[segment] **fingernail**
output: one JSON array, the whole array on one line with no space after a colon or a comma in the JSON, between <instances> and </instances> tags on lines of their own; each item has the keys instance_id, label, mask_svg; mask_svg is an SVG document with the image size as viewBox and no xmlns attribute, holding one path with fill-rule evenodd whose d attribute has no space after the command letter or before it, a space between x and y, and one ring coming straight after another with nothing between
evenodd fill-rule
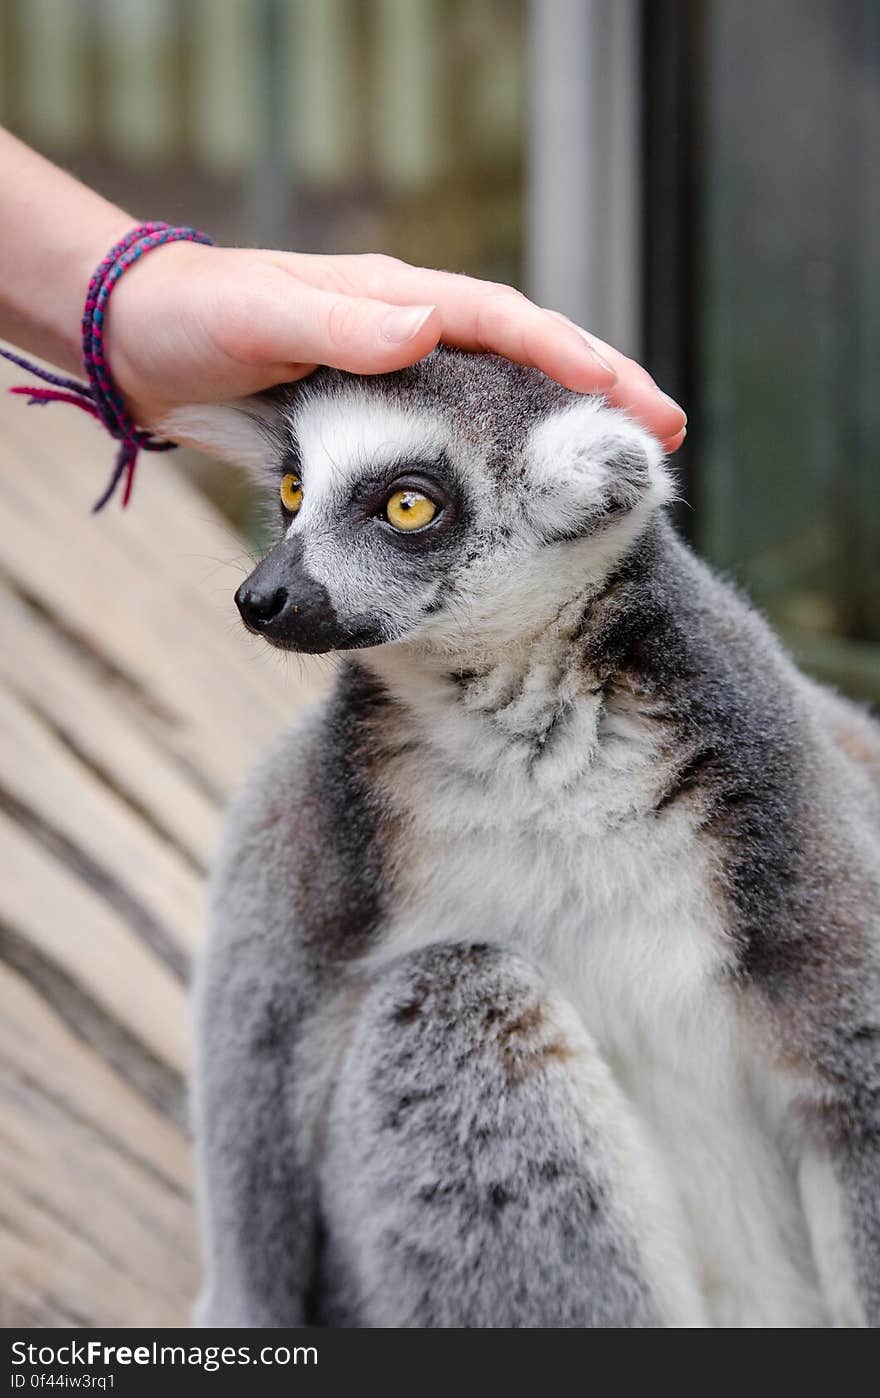
<instances>
[{"instance_id":1,"label":"fingernail","mask_svg":"<svg viewBox=\"0 0 880 1398\"><path fill-rule=\"evenodd\" d=\"M588 332L578 325L573 322L569 322L572 326L582 338L593 360L604 370L609 373L616 379L617 377L617 372L613 367L599 352L596 348Z\"/></svg>"},{"instance_id":2,"label":"fingernail","mask_svg":"<svg viewBox=\"0 0 880 1398\"><path fill-rule=\"evenodd\" d=\"M433 312L435 306L412 306L397 308L388 312L381 323L381 331L383 338L393 343L401 343L414 338Z\"/></svg>"},{"instance_id":3,"label":"fingernail","mask_svg":"<svg viewBox=\"0 0 880 1398\"><path fill-rule=\"evenodd\" d=\"M592 338L586 330L561 312L548 308L544 308L545 312L566 325L578 334L588 349L592 358L598 366L611 375L616 382L618 376L617 371L599 352L595 347Z\"/></svg>"},{"instance_id":4,"label":"fingernail","mask_svg":"<svg viewBox=\"0 0 880 1398\"><path fill-rule=\"evenodd\" d=\"M678 403L662 390L657 387L657 391L660 397L672 408L681 414L685 422L687 421L684 411Z\"/></svg>"},{"instance_id":5,"label":"fingernail","mask_svg":"<svg viewBox=\"0 0 880 1398\"><path fill-rule=\"evenodd\" d=\"M617 377L617 372L613 367L594 347L587 336L586 332L582 332L585 342L592 358L601 368L610 374L616 381Z\"/></svg>"}]
</instances>

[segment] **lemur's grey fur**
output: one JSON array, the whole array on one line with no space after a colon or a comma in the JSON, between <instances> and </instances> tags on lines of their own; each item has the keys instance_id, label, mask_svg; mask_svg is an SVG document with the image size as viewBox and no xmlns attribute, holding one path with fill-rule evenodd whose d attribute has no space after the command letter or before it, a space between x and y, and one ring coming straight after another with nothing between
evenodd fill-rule
<instances>
[{"instance_id":1,"label":"lemur's grey fur","mask_svg":"<svg viewBox=\"0 0 880 1398\"><path fill-rule=\"evenodd\" d=\"M256 401L191 412L175 429L280 475L301 473L304 502L251 582L301 601L267 636L288 648L345 651L334 693L268 754L233 809L214 878L210 934L199 981L196 1103L207 1277L199 1318L222 1325L472 1326L878 1325L880 1316L880 730L859 710L798 674L755 612L684 547L663 516L670 489L656 443L621 415L503 360L446 351L403 373L365 380L328 370ZM381 514L391 486L414 478L443 508L426 530L397 536Z\"/></svg>"}]
</instances>

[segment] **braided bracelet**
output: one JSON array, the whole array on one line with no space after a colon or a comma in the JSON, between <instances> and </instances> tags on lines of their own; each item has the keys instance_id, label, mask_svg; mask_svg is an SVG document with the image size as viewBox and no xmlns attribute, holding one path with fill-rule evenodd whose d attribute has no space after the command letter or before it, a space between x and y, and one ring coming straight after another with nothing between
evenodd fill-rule
<instances>
[{"instance_id":1,"label":"braided bracelet","mask_svg":"<svg viewBox=\"0 0 880 1398\"><path fill-rule=\"evenodd\" d=\"M14 386L10 392L27 396L29 405L58 401L73 404L96 418L120 445L109 484L92 508L97 513L106 505L123 481L122 506L126 507L130 501L139 451L169 451L177 445L138 428L126 410L122 396L112 377L104 352L104 324L110 295L122 274L147 252L166 243L180 240L212 245L210 236L192 228L173 226L163 222L148 222L132 229L111 249L91 278L82 319L83 362L89 383L53 373L13 352L0 348L0 354L53 387L45 388Z\"/></svg>"}]
</instances>

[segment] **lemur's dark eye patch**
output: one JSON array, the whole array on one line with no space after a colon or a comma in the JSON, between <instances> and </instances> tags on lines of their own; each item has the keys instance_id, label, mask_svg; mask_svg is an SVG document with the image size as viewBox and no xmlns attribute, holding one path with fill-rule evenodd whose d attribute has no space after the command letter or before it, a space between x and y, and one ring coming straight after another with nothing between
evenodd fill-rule
<instances>
[{"instance_id":1,"label":"lemur's dark eye patch","mask_svg":"<svg viewBox=\"0 0 880 1398\"><path fill-rule=\"evenodd\" d=\"M352 499L354 518L364 524L381 525L388 541L396 545L422 549L440 542L461 516L461 501L457 482L445 460L433 462L400 462L375 475L364 475L354 488Z\"/></svg>"}]
</instances>

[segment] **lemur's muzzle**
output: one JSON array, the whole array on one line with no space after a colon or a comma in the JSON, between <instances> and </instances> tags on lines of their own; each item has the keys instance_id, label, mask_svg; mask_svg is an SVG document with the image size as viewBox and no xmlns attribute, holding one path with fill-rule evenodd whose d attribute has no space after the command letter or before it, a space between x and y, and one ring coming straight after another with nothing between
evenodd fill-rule
<instances>
[{"instance_id":1,"label":"lemur's muzzle","mask_svg":"<svg viewBox=\"0 0 880 1398\"><path fill-rule=\"evenodd\" d=\"M326 588L309 574L302 565L298 552L287 542L282 542L267 555L236 592L235 601L245 626L277 647L310 653L319 653L378 644L383 638L363 617L347 621L338 617Z\"/></svg>"}]
</instances>

